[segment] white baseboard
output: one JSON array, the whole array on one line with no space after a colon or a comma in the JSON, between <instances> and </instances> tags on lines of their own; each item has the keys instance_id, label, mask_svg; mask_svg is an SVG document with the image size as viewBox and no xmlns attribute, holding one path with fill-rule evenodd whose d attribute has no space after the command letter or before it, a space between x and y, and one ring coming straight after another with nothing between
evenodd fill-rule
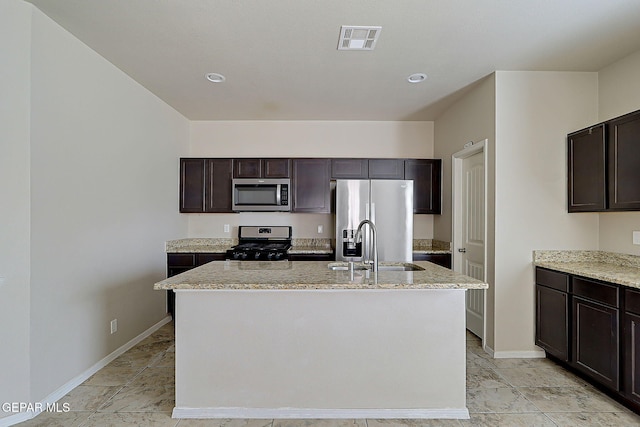
<instances>
[{"instance_id":1,"label":"white baseboard","mask_svg":"<svg viewBox=\"0 0 640 427\"><path fill-rule=\"evenodd\" d=\"M546 353L541 349L537 350L523 351L495 351L491 348L485 345L484 344L483 350L491 356L491 358L497 359L514 358L546 358Z\"/></svg>"},{"instance_id":2,"label":"white baseboard","mask_svg":"<svg viewBox=\"0 0 640 427\"><path fill-rule=\"evenodd\" d=\"M46 409L48 405L52 405L71 391L107 365L121 355L149 336L154 332L172 320L171 315L166 317L126 343L74 378L63 385L39 402L38 406ZM26 411L0 419L0 427L8 427L28 420L40 414L41 411Z\"/></svg>"},{"instance_id":3,"label":"white baseboard","mask_svg":"<svg viewBox=\"0 0 640 427\"><path fill-rule=\"evenodd\" d=\"M470 419L467 408L418 409L321 409L299 408L194 408L174 407L172 417L186 419L190 418L197 419L316 419L362 419L366 418L375 419Z\"/></svg>"}]
</instances>

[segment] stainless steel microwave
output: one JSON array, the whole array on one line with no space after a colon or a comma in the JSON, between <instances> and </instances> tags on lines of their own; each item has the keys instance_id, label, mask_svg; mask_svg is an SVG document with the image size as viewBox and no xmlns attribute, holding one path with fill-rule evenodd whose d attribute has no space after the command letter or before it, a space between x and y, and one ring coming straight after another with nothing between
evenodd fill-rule
<instances>
[{"instance_id":1,"label":"stainless steel microwave","mask_svg":"<svg viewBox=\"0 0 640 427\"><path fill-rule=\"evenodd\" d=\"M260 178L241 178L232 180L232 211L290 211L290 179L284 178L280 179Z\"/></svg>"}]
</instances>

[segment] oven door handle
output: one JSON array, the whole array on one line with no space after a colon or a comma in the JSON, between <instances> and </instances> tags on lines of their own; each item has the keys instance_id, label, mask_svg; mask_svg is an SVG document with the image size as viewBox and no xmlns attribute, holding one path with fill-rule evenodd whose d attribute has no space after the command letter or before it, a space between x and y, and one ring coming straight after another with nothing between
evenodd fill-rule
<instances>
[{"instance_id":1,"label":"oven door handle","mask_svg":"<svg viewBox=\"0 0 640 427\"><path fill-rule=\"evenodd\" d=\"M277 184L276 187L276 205L279 206L281 205L281 184Z\"/></svg>"}]
</instances>

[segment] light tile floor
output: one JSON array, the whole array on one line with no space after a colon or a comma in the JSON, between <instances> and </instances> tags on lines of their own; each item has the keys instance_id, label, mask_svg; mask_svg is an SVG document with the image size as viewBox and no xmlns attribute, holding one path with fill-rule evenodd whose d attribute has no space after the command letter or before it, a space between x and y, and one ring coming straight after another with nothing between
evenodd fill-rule
<instances>
[{"instance_id":1,"label":"light tile floor","mask_svg":"<svg viewBox=\"0 0 640 427\"><path fill-rule=\"evenodd\" d=\"M471 416L470 420L377 420L371 419L339 420L180 420L171 418L174 401L174 339L173 324L169 323L94 375L60 400L59 404L68 403L72 411L65 413L45 413L19 426L89 426L230 427L400 427L527 426L640 426L640 417L601 393L591 386L547 359L492 359L482 350L480 340L472 334L467 333L467 406Z\"/></svg>"}]
</instances>

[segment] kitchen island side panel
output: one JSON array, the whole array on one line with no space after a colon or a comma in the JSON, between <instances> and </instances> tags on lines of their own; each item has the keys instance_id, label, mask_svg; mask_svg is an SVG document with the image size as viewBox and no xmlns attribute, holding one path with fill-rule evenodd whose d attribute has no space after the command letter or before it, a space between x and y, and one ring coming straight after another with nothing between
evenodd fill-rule
<instances>
[{"instance_id":1,"label":"kitchen island side panel","mask_svg":"<svg viewBox=\"0 0 640 427\"><path fill-rule=\"evenodd\" d=\"M176 294L178 318L176 324L176 409L247 408L247 418L251 409L305 408L310 409L457 409L465 413L465 357L464 290L360 290L276 291L178 290Z\"/></svg>"}]
</instances>

